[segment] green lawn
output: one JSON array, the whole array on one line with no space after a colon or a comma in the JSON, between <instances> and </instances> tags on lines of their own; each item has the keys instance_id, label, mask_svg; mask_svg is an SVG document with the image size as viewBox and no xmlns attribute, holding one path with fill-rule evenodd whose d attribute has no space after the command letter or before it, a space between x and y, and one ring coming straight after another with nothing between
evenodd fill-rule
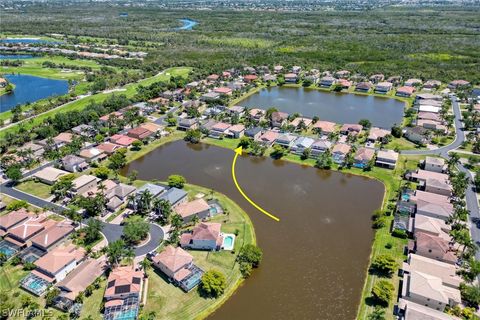
<instances>
[{"instance_id":1,"label":"green lawn","mask_svg":"<svg viewBox=\"0 0 480 320\"><path fill-rule=\"evenodd\" d=\"M106 286L106 279L103 277L100 283L100 288L93 291L92 295L84 299L83 304L82 310L80 315L80 319L85 319L91 316L91 319L100 320L102 319L100 312L104 294Z\"/></svg>"},{"instance_id":2,"label":"green lawn","mask_svg":"<svg viewBox=\"0 0 480 320\"><path fill-rule=\"evenodd\" d=\"M206 271L213 269L219 270L226 276L227 282L227 287L223 296L217 299L206 299L201 297L196 289L189 292L185 293L179 288L167 282L163 276L158 272L154 270L148 271L149 279L147 302L143 310L145 314L154 310L157 319L196 319L205 317L216 309L230 297L243 280L235 260L238 253L243 244L256 243L253 226L247 214L235 203L222 194L215 192L212 196L218 200L224 209L228 210L229 214L220 215L210 220L222 223L222 232L233 233L238 229L239 233L235 240L235 253L224 251L216 252L194 251L189 251L194 258L194 263ZM189 192L189 196L191 197L200 192L210 196L210 189L200 187L191 185L188 185L184 188Z\"/></svg>"},{"instance_id":3,"label":"green lawn","mask_svg":"<svg viewBox=\"0 0 480 320\"><path fill-rule=\"evenodd\" d=\"M33 180L28 180L19 184L14 188L16 188L22 191L33 195L40 198L45 199L51 196L51 186L48 185L40 182L37 182Z\"/></svg>"},{"instance_id":4,"label":"green lawn","mask_svg":"<svg viewBox=\"0 0 480 320\"><path fill-rule=\"evenodd\" d=\"M405 150L414 149L418 146L417 145L409 141L402 137L403 138L393 138L392 141L385 145L386 150L387 149L398 150Z\"/></svg>"},{"instance_id":5,"label":"green lawn","mask_svg":"<svg viewBox=\"0 0 480 320\"><path fill-rule=\"evenodd\" d=\"M76 110L83 110L91 101L99 103L103 101L108 97L114 94L123 94L130 98L136 94L136 88L140 85L146 86L159 81L168 81L171 76L179 76L186 77L192 68L185 67L179 67L177 68L171 68L162 73L155 76L138 81L138 82L129 84L123 87L127 90L120 92L104 93L100 93L81 99L75 101L53 110L51 110L39 115L32 119L23 123L24 128L28 130L38 124L43 122L43 120L58 113ZM0 131L0 138L4 138L7 132L15 133L18 129L19 125L16 125Z\"/></svg>"}]
</instances>

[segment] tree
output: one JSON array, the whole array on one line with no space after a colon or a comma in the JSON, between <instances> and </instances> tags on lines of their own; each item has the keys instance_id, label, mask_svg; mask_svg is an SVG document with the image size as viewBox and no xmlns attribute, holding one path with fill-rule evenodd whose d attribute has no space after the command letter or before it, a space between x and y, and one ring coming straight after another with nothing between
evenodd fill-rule
<instances>
[{"instance_id":1,"label":"tree","mask_svg":"<svg viewBox=\"0 0 480 320\"><path fill-rule=\"evenodd\" d=\"M303 160L305 160L309 158L311 153L311 149L310 148L306 148L302 153L301 158Z\"/></svg>"},{"instance_id":2,"label":"tree","mask_svg":"<svg viewBox=\"0 0 480 320\"><path fill-rule=\"evenodd\" d=\"M452 170L454 166L455 166L459 163L460 157L458 154L453 152L449 154L449 159L448 157L447 162L450 171L451 170Z\"/></svg>"},{"instance_id":3,"label":"tree","mask_svg":"<svg viewBox=\"0 0 480 320\"><path fill-rule=\"evenodd\" d=\"M106 253L109 263L113 266L117 266L123 258L130 254L131 254L132 250L126 246L125 242L122 240L118 240L113 242L110 242L106 249Z\"/></svg>"},{"instance_id":4,"label":"tree","mask_svg":"<svg viewBox=\"0 0 480 320\"><path fill-rule=\"evenodd\" d=\"M137 151L141 149L143 144L140 140L135 140L132 144L132 150Z\"/></svg>"},{"instance_id":5,"label":"tree","mask_svg":"<svg viewBox=\"0 0 480 320\"><path fill-rule=\"evenodd\" d=\"M183 188L186 182L186 180L183 176L175 174L176 175L170 175L168 178L168 184L170 187Z\"/></svg>"},{"instance_id":6,"label":"tree","mask_svg":"<svg viewBox=\"0 0 480 320\"><path fill-rule=\"evenodd\" d=\"M386 275L390 277L392 276L398 267L398 265L394 257L391 256L386 254L376 256L371 265L371 269L381 274Z\"/></svg>"},{"instance_id":7,"label":"tree","mask_svg":"<svg viewBox=\"0 0 480 320\"><path fill-rule=\"evenodd\" d=\"M104 212L107 203L106 199L104 195L100 193L96 193L98 194L94 197L85 197L81 196L76 200L76 204L83 209L84 209L86 214L90 217L91 217L97 216Z\"/></svg>"},{"instance_id":8,"label":"tree","mask_svg":"<svg viewBox=\"0 0 480 320\"><path fill-rule=\"evenodd\" d=\"M73 180L75 179L75 175L73 174L67 174L65 175L60 177L58 181L56 181L52 187L51 192L58 199L62 199L66 197L67 193L73 186Z\"/></svg>"},{"instance_id":9,"label":"tree","mask_svg":"<svg viewBox=\"0 0 480 320\"><path fill-rule=\"evenodd\" d=\"M127 150L126 148L122 148L118 150L109 158L110 163L109 164L109 168L113 170L118 170L124 166L125 166L126 162L126 154Z\"/></svg>"},{"instance_id":10,"label":"tree","mask_svg":"<svg viewBox=\"0 0 480 320\"><path fill-rule=\"evenodd\" d=\"M133 216L125 219L125 223L123 231L123 235L125 240L127 244L137 244L148 236L149 230L149 224L142 218L138 216Z\"/></svg>"},{"instance_id":11,"label":"tree","mask_svg":"<svg viewBox=\"0 0 480 320\"><path fill-rule=\"evenodd\" d=\"M223 294L226 287L226 278L224 274L219 271L215 270L209 270L203 274L201 280L199 289L202 294L207 297L211 297L216 298Z\"/></svg>"},{"instance_id":12,"label":"tree","mask_svg":"<svg viewBox=\"0 0 480 320\"><path fill-rule=\"evenodd\" d=\"M394 287L390 280L378 280L374 285L372 289L372 293L373 297L378 305L387 306L388 306L389 303L392 297L394 291Z\"/></svg>"},{"instance_id":13,"label":"tree","mask_svg":"<svg viewBox=\"0 0 480 320\"><path fill-rule=\"evenodd\" d=\"M109 177L110 171L107 167L102 166L97 168L93 172L95 176L103 180L107 179Z\"/></svg>"},{"instance_id":14,"label":"tree","mask_svg":"<svg viewBox=\"0 0 480 320\"><path fill-rule=\"evenodd\" d=\"M363 128L367 130L371 128L372 124L370 120L366 119L361 119L359 122L359 124L363 126Z\"/></svg>"},{"instance_id":15,"label":"tree","mask_svg":"<svg viewBox=\"0 0 480 320\"><path fill-rule=\"evenodd\" d=\"M53 306L54 299L60 294L60 289L54 287L47 292L45 296L45 302L46 306Z\"/></svg>"},{"instance_id":16,"label":"tree","mask_svg":"<svg viewBox=\"0 0 480 320\"><path fill-rule=\"evenodd\" d=\"M7 205L6 210L8 211L12 211L17 210L21 208L27 208L29 207L29 203L27 201L23 200L15 200L13 201Z\"/></svg>"},{"instance_id":17,"label":"tree","mask_svg":"<svg viewBox=\"0 0 480 320\"><path fill-rule=\"evenodd\" d=\"M282 146L278 145L274 145L273 150L270 154L270 156L274 159L280 159L284 156L286 151Z\"/></svg>"},{"instance_id":18,"label":"tree","mask_svg":"<svg viewBox=\"0 0 480 320\"><path fill-rule=\"evenodd\" d=\"M333 163L332 157L331 156L331 152L328 150L326 150L326 151L320 154L317 160L315 165L317 168L324 169L330 169Z\"/></svg>"},{"instance_id":19,"label":"tree","mask_svg":"<svg viewBox=\"0 0 480 320\"><path fill-rule=\"evenodd\" d=\"M6 177L12 181L15 184L22 179L23 175L22 174L20 165L12 165L7 169L5 173Z\"/></svg>"},{"instance_id":20,"label":"tree","mask_svg":"<svg viewBox=\"0 0 480 320\"><path fill-rule=\"evenodd\" d=\"M96 219L92 218L90 218L87 222L87 226L82 230L85 234L85 244L88 245L93 243L100 238L100 233L102 229L102 225L100 221Z\"/></svg>"},{"instance_id":21,"label":"tree","mask_svg":"<svg viewBox=\"0 0 480 320\"><path fill-rule=\"evenodd\" d=\"M400 126L394 125L391 129L391 133L393 137L398 138L402 137L402 128Z\"/></svg>"},{"instance_id":22,"label":"tree","mask_svg":"<svg viewBox=\"0 0 480 320\"><path fill-rule=\"evenodd\" d=\"M188 129L184 138L185 141L196 144L200 142L202 135L202 134L201 130L197 129L193 129L195 130L190 129L189 131Z\"/></svg>"},{"instance_id":23,"label":"tree","mask_svg":"<svg viewBox=\"0 0 480 320\"><path fill-rule=\"evenodd\" d=\"M466 301L468 306L472 307L477 308L480 303L480 287L477 285L469 285L462 283L460 286L460 290L462 298L462 300Z\"/></svg>"},{"instance_id":24,"label":"tree","mask_svg":"<svg viewBox=\"0 0 480 320\"><path fill-rule=\"evenodd\" d=\"M369 314L367 319L370 320L384 320L385 318L385 310L382 308L378 306L376 306L373 312Z\"/></svg>"},{"instance_id":25,"label":"tree","mask_svg":"<svg viewBox=\"0 0 480 320\"><path fill-rule=\"evenodd\" d=\"M247 244L241 248L240 252L237 258L240 264L241 263L246 263L251 265L252 267L257 268L259 265L262 259L263 255L263 253L261 249L255 245L251 244Z\"/></svg>"},{"instance_id":26,"label":"tree","mask_svg":"<svg viewBox=\"0 0 480 320\"><path fill-rule=\"evenodd\" d=\"M245 136L242 136L240 139L240 140L237 146L240 147L244 148L242 149L247 149L250 145L251 140L249 140L251 139Z\"/></svg>"}]
</instances>

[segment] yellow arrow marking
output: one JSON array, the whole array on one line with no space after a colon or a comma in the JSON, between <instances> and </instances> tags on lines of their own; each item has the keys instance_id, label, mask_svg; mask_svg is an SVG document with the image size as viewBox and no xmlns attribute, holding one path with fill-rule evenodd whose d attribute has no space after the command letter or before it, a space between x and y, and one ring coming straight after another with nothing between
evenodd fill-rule
<instances>
[{"instance_id":1,"label":"yellow arrow marking","mask_svg":"<svg viewBox=\"0 0 480 320\"><path fill-rule=\"evenodd\" d=\"M241 188L238 183L236 178L235 169L236 161L238 156L242 154L242 147L239 147L235 149L235 155L233 161L231 170L234 183L238 190L245 199L257 209L269 217L278 222L280 219L265 210L258 205L247 196Z\"/></svg>"}]
</instances>

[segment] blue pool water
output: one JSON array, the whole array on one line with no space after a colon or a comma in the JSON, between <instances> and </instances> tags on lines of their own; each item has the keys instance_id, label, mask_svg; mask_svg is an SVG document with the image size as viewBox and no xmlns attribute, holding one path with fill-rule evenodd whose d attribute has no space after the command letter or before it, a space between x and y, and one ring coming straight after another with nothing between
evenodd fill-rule
<instances>
[{"instance_id":1,"label":"blue pool water","mask_svg":"<svg viewBox=\"0 0 480 320\"><path fill-rule=\"evenodd\" d=\"M1 249L0 247L0 252L4 254L8 257L12 256L15 252L16 251L12 249L7 247L2 247Z\"/></svg>"},{"instance_id":2,"label":"blue pool water","mask_svg":"<svg viewBox=\"0 0 480 320\"><path fill-rule=\"evenodd\" d=\"M175 29L176 30L192 30L194 26L198 24L198 22L190 19L180 19L180 23L181 21L183 25L182 26Z\"/></svg>"},{"instance_id":3,"label":"blue pool water","mask_svg":"<svg viewBox=\"0 0 480 320\"><path fill-rule=\"evenodd\" d=\"M232 247L233 245L233 237L229 236L226 236L224 240L224 246L227 247Z\"/></svg>"},{"instance_id":4,"label":"blue pool water","mask_svg":"<svg viewBox=\"0 0 480 320\"><path fill-rule=\"evenodd\" d=\"M12 59L10 60L26 59L30 59L35 57L33 55L21 54L0 54L0 60L5 60Z\"/></svg>"},{"instance_id":5,"label":"blue pool water","mask_svg":"<svg viewBox=\"0 0 480 320\"><path fill-rule=\"evenodd\" d=\"M404 201L408 201L410 199L410 195L406 194L402 194L402 200Z\"/></svg>"},{"instance_id":6,"label":"blue pool water","mask_svg":"<svg viewBox=\"0 0 480 320\"><path fill-rule=\"evenodd\" d=\"M215 207L210 207L210 209L209 209L211 214L214 215L217 213L218 213L217 208Z\"/></svg>"},{"instance_id":7,"label":"blue pool water","mask_svg":"<svg viewBox=\"0 0 480 320\"><path fill-rule=\"evenodd\" d=\"M13 93L0 96L0 111L3 112L7 111L20 104L20 106L29 102L32 103L38 100L54 96L63 95L69 92L68 81L64 80L57 80L27 75L4 75L7 80L15 85Z\"/></svg>"}]
</instances>

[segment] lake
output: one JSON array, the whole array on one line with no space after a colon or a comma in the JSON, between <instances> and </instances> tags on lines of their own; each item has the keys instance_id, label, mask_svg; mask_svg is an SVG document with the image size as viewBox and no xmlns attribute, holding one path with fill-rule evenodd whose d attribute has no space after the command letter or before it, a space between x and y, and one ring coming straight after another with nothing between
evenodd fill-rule
<instances>
[{"instance_id":1,"label":"lake","mask_svg":"<svg viewBox=\"0 0 480 320\"><path fill-rule=\"evenodd\" d=\"M33 55L23 54L0 54L0 60L14 60L31 59L35 57Z\"/></svg>"},{"instance_id":2,"label":"lake","mask_svg":"<svg viewBox=\"0 0 480 320\"><path fill-rule=\"evenodd\" d=\"M275 107L280 111L286 112L290 114L297 112L307 117L312 117L317 116L322 120L332 121L340 124L349 123L357 123L362 119L369 119L374 126L390 129L395 124L401 124L404 111L405 104L398 100L387 98L383 98L372 96L341 93L334 93L324 92L313 89L282 87L272 87L259 90L259 92L247 97L238 104L242 106L266 109L270 107Z\"/></svg>"},{"instance_id":3,"label":"lake","mask_svg":"<svg viewBox=\"0 0 480 320\"><path fill-rule=\"evenodd\" d=\"M0 39L0 43L19 44L55 44L62 43L59 41L47 40L43 39L35 38L8 38L4 39Z\"/></svg>"},{"instance_id":4,"label":"lake","mask_svg":"<svg viewBox=\"0 0 480 320\"><path fill-rule=\"evenodd\" d=\"M175 28L175 30L192 30L194 26L198 24L198 22L190 19L181 19L179 20L182 24L182 26L180 27Z\"/></svg>"},{"instance_id":5,"label":"lake","mask_svg":"<svg viewBox=\"0 0 480 320\"><path fill-rule=\"evenodd\" d=\"M68 81L64 80L57 80L27 75L18 75L8 74L4 76L7 80L15 85L14 93L0 96L0 108L1 112L7 111L19 104L21 105L28 102L32 103L38 100L54 96L67 94L69 89Z\"/></svg>"},{"instance_id":6,"label":"lake","mask_svg":"<svg viewBox=\"0 0 480 320\"><path fill-rule=\"evenodd\" d=\"M213 320L222 319L311 319L334 320L355 318L367 268L374 233L371 227L371 213L381 206L384 190L383 184L367 178L330 171L324 171L283 161L243 156L237 160L236 171L238 181L247 195L268 211L280 218L280 222L275 222L251 206L239 193L233 183L230 172L234 151L204 144L190 145L181 140L161 146L122 169L124 175L133 170L137 170L139 179L151 180L155 179L166 180L170 174L178 173L186 177L189 182L217 190L225 194L235 201L248 213L254 224L258 243L264 253L262 264L225 304L208 318Z\"/></svg>"}]
</instances>

